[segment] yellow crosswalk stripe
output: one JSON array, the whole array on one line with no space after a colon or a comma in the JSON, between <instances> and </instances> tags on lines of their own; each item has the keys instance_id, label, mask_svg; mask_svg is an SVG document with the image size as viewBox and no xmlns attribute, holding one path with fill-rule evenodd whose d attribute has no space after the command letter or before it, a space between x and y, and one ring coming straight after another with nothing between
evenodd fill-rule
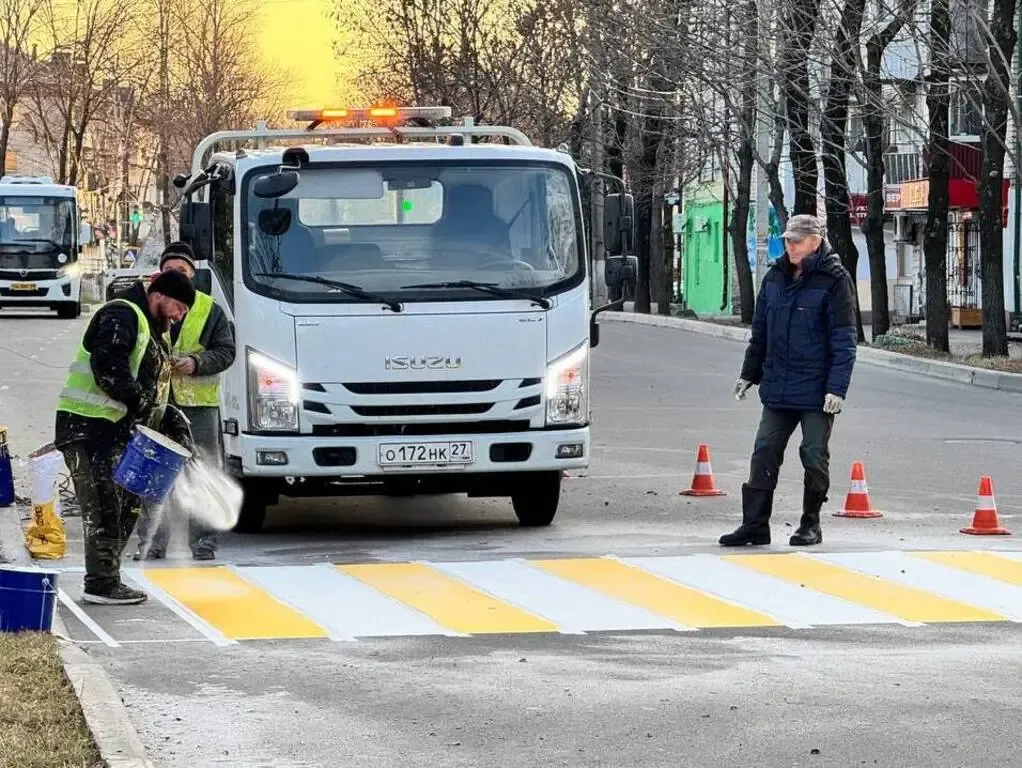
<instances>
[{"instance_id":1,"label":"yellow crosswalk stripe","mask_svg":"<svg viewBox=\"0 0 1022 768\"><path fill-rule=\"evenodd\" d=\"M229 569L221 567L204 567L200 568L152 568L145 571L146 578L162 589L165 593L227 637L234 640L261 639L324 638L329 635L323 628L288 606L275 599L267 592L244 579Z\"/></svg>"},{"instance_id":2,"label":"yellow crosswalk stripe","mask_svg":"<svg viewBox=\"0 0 1022 768\"><path fill-rule=\"evenodd\" d=\"M437 570L420 563L396 563L365 565L335 565L338 570L359 580L386 595L430 617L437 623L453 631L465 634L531 633L559 632L555 624L495 598Z\"/></svg>"},{"instance_id":3,"label":"yellow crosswalk stripe","mask_svg":"<svg viewBox=\"0 0 1022 768\"><path fill-rule=\"evenodd\" d=\"M671 619L689 627L705 628L781 626L777 620L757 612L731 604L696 590L681 585L617 560L600 558L532 561L534 565L552 574L595 590L603 594Z\"/></svg>"},{"instance_id":4,"label":"yellow crosswalk stripe","mask_svg":"<svg viewBox=\"0 0 1022 768\"><path fill-rule=\"evenodd\" d=\"M754 571L772 576L871 608L910 622L944 622L1005 621L1005 616L944 598L921 590L885 581L854 571L797 554L776 555L725 555L724 560L741 565Z\"/></svg>"},{"instance_id":5,"label":"yellow crosswalk stripe","mask_svg":"<svg viewBox=\"0 0 1022 768\"><path fill-rule=\"evenodd\" d=\"M960 551L944 551L942 552L914 552L909 554L938 564L948 566L961 570L988 577L1017 586L1022 586L1022 561L1014 560L993 553Z\"/></svg>"}]
</instances>

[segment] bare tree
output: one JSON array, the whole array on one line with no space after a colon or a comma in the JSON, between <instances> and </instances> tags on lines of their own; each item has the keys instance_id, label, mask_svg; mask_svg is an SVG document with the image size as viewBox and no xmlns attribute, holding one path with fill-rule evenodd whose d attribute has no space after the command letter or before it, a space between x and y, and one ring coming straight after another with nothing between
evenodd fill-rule
<instances>
[{"instance_id":1,"label":"bare tree","mask_svg":"<svg viewBox=\"0 0 1022 768\"><path fill-rule=\"evenodd\" d=\"M983 352L984 356L1007 355L1008 351L1004 298L1002 203L1007 117L1010 105L1009 67L1018 34L1015 25L1018 0L994 0L988 45L988 73L984 87L984 127L982 139L983 155L982 171L978 186L980 195L979 212L982 288L983 336Z\"/></svg>"},{"instance_id":2,"label":"bare tree","mask_svg":"<svg viewBox=\"0 0 1022 768\"><path fill-rule=\"evenodd\" d=\"M846 134L850 97L857 69L857 51L866 0L845 0L834 44L821 129L821 146L825 185L825 204L828 234L855 286L859 254L853 239L846 162L847 149ZM864 340L861 316L856 293L856 320L858 339Z\"/></svg>"},{"instance_id":3,"label":"bare tree","mask_svg":"<svg viewBox=\"0 0 1022 768\"><path fill-rule=\"evenodd\" d=\"M7 151L18 108L26 94L27 86L33 79L37 61L29 54L28 45L39 25L44 0L0 0L0 177L6 173Z\"/></svg>"},{"instance_id":4,"label":"bare tree","mask_svg":"<svg viewBox=\"0 0 1022 768\"><path fill-rule=\"evenodd\" d=\"M815 214L817 210L818 184L817 160L813 141L810 131L810 80L808 67L810 59L810 51L820 11L820 0L789 0L788 11L785 15L785 25L784 50L780 58L781 62L780 80L786 103L790 141L790 153L795 185L794 214Z\"/></svg>"},{"instance_id":5,"label":"bare tree","mask_svg":"<svg viewBox=\"0 0 1022 768\"><path fill-rule=\"evenodd\" d=\"M949 121L951 56L948 46L951 33L951 24L949 0L931 0L929 28L929 79L927 95L927 105L929 113L929 137L928 141L929 183L928 211L924 233L924 250L926 281L926 335L928 345L942 351L949 351L949 311L947 295L947 260L949 193L949 158L950 154Z\"/></svg>"}]
</instances>

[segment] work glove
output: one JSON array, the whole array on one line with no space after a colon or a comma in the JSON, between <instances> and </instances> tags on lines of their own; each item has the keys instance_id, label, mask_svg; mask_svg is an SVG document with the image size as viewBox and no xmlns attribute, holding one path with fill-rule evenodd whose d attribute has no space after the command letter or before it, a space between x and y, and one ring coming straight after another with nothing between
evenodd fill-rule
<instances>
[{"instance_id":1,"label":"work glove","mask_svg":"<svg viewBox=\"0 0 1022 768\"><path fill-rule=\"evenodd\" d=\"M844 399L834 394L827 394L825 398L823 409L824 413L833 415L841 412Z\"/></svg>"},{"instance_id":2,"label":"work glove","mask_svg":"<svg viewBox=\"0 0 1022 768\"><path fill-rule=\"evenodd\" d=\"M752 382L739 378L736 383L734 391L735 399L740 401L745 399L747 391L752 387Z\"/></svg>"}]
</instances>

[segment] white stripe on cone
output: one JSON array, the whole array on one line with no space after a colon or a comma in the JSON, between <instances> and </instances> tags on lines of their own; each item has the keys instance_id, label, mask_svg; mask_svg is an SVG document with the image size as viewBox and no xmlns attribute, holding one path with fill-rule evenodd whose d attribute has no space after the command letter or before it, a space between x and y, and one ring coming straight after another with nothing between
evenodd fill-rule
<instances>
[{"instance_id":1,"label":"white stripe on cone","mask_svg":"<svg viewBox=\"0 0 1022 768\"><path fill-rule=\"evenodd\" d=\"M695 474L700 475L708 475L712 474L711 466L709 463L705 463L699 462L696 468Z\"/></svg>"},{"instance_id":2,"label":"white stripe on cone","mask_svg":"<svg viewBox=\"0 0 1022 768\"><path fill-rule=\"evenodd\" d=\"M865 481L857 480L852 480L850 487L850 494L863 495L868 493L868 489Z\"/></svg>"}]
</instances>

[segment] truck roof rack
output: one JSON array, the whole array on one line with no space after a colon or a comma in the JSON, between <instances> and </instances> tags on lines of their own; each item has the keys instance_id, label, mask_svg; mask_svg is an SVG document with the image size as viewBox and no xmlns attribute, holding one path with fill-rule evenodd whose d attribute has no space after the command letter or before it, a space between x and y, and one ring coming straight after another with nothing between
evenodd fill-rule
<instances>
[{"instance_id":1,"label":"truck roof rack","mask_svg":"<svg viewBox=\"0 0 1022 768\"><path fill-rule=\"evenodd\" d=\"M193 151L191 173L193 177L203 171L205 156L215 145L255 141L260 149L265 149L269 141L302 138L317 140L332 138L344 138L354 140L393 137L400 139L433 140L455 137L484 137L505 139L519 146L532 146L532 142L522 131L508 126L486 125L475 125L467 118L462 125L444 126L408 126L404 125L344 127L319 130L318 126L324 122L372 117L372 110L325 110L292 112L292 117L309 121L310 126L292 129L268 129L264 120L257 123L256 129L217 132L204 137ZM445 109L449 115L449 108L400 108L407 119L427 119L436 115L424 111ZM417 110L420 114L412 115L410 110Z\"/></svg>"}]
</instances>

